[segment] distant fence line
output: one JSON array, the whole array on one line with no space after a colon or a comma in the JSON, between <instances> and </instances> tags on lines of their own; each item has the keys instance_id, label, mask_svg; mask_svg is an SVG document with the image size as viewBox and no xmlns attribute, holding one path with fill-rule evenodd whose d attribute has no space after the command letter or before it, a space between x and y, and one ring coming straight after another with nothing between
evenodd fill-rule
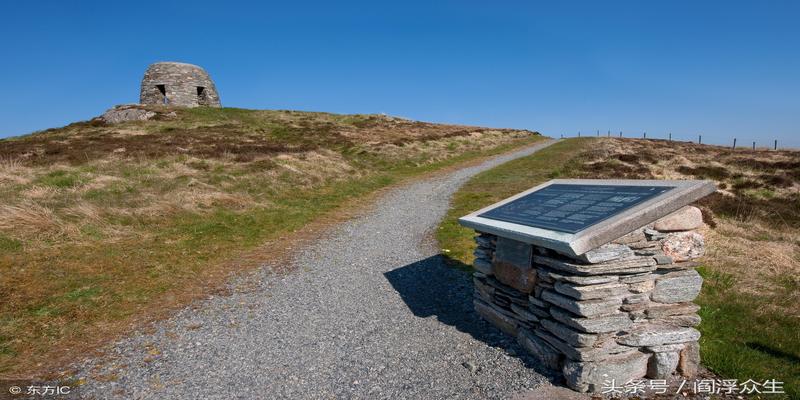
<instances>
[{"instance_id":1,"label":"distant fence line","mask_svg":"<svg viewBox=\"0 0 800 400\"><path fill-rule=\"evenodd\" d=\"M774 139L772 146L764 146L761 148L765 148L774 150L778 150L778 140ZM673 141L672 133L668 133L667 138L655 138L651 137L652 140L662 140ZM757 142L753 141L751 146L738 146L738 148L742 148L751 147L753 151L757 149ZM619 130L618 137L621 138L638 138L638 136L623 136L623 132ZM731 149L737 149L737 138L733 138ZM697 144L703 144L702 139L702 135L698 135ZM642 133L641 139L648 139L646 131ZM592 137L590 136L582 136L581 131L578 131L577 136L572 137ZM612 137L612 133L609 129L606 134L606 137ZM600 130L596 130L596 137L601 137ZM562 133L560 137L563 139L569 136ZM691 140L687 140L688 143L695 143Z\"/></svg>"}]
</instances>

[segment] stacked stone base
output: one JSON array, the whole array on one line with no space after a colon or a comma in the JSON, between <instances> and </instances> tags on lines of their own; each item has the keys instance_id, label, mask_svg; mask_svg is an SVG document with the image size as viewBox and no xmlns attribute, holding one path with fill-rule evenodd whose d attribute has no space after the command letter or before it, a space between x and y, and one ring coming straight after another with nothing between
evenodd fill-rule
<instances>
[{"instance_id":1,"label":"stacked stone base","mask_svg":"<svg viewBox=\"0 0 800 400\"><path fill-rule=\"evenodd\" d=\"M474 308L486 320L512 336L545 366L562 372L569 388L583 392L598 392L613 381L619 386L637 378L666 379L677 373L690 378L696 374L699 362L698 306L692 303L700 291L702 279L694 268L698 265L693 260L703 255L703 237L694 230L703 224L698 209L689 206L675 214L574 259L544 248L533 247L531 271L520 270L521 278L509 278L506 273L496 274L498 265L495 255L498 240L509 240L480 232L476 239L474 286Z\"/></svg>"}]
</instances>

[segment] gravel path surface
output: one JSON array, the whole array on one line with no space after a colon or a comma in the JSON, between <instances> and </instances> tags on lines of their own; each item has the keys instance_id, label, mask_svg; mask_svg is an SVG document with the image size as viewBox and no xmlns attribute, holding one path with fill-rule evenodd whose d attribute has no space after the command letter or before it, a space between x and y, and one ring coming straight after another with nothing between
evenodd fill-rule
<instances>
[{"instance_id":1,"label":"gravel path surface","mask_svg":"<svg viewBox=\"0 0 800 400\"><path fill-rule=\"evenodd\" d=\"M78 376L88 379L79 395L91 398L184 399L337 398L503 398L546 381L520 347L477 316L473 310L471 275L444 266L431 234L447 210L450 197L471 176L512 159L528 155L550 143L546 143L491 159L481 164L440 175L391 190L381 198L370 212L333 228L322 239L295 253L295 271L286 275L270 274L268 265L248 276L250 289L198 302L158 325L154 334L136 333L115 345L106 357L81 364Z\"/></svg>"}]
</instances>

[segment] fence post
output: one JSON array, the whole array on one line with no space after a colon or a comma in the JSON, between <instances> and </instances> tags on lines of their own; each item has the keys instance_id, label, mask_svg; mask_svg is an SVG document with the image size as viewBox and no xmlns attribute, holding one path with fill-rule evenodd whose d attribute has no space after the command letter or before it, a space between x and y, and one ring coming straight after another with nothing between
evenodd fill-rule
<instances>
[{"instance_id":1,"label":"fence post","mask_svg":"<svg viewBox=\"0 0 800 400\"><path fill-rule=\"evenodd\" d=\"M777 150L777 141L778 143L777 138L774 142L774 150Z\"/></svg>"},{"instance_id":2,"label":"fence post","mask_svg":"<svg viewBox=\"0 0 800 400\"><path fill-rule=\"evenodd\" d=\"M578 135L579 139L581 137L581 133L579 130Z\"/></svg>"},{"instance_id":3,"label":"fence post","mask_svg":"<svg viewBox=\"0 0 800 400\"><path fill-rule=\"evenodd\" d=\"M646 132L647 131L643 132L643 139L646 139L647 135L646 137Z\"/></svg>"},{"instance_id":4,"label":"fence post","mask_svg":"<svg viewBox=\"0 0 800 400\"><path fill-rule=\"evenodd\" d=\"M736 141L737 141L735 137L733 140L733 144L732 149L735 149L736 147Z\"/></svg>"},{"instance_id":5,"label":"fence post","mask_svg":"<svg viewBox=\"0 0 800 400\"><path fill-rule=\"evenodd\" d=\"M752 150L755 150L756 148L756 142L754 141L752 146Z\"/></svg>"},{"instance_id":6,"label":"fence post","mask_svg":"<svg viewBox=\"0 0 800 400\"><path fill-rule=\"evenodd\" d=\"M672 135L670 131L669 136L669 141L672 141Z\"/></svg>"},{"instance_id":7,"label":"fence post","mask_svg":"<svg viewBox=\"0 0 800 400\"><path fill-rule=\"evenodd\" d=\"M607 135L607 137L610 137L610 130L608 130Z\"/></svg>"},{"instance_id":8,"label":"fence post","mask_svg":"<svg viewBox=\"0 0 800 400\"><path fill-rule=\"evenodd\" d=\"M702 144L702 135L699 135L698 144Z\"/></svg>"},{"instance_id":9,"label":"fence post","mask_svg":"<svg viewBox=\"0 0 800 400\"><path fill-rule=\"evenodd\" d=\"M619 133L619 137L622 138L623 136L623 134L621 130Z\"/></svg>"},{"instance_id":10,"label":"fence post","mask_svg":"<svg viewBox=\"0 0 800 400\"><path fill-rule=\"evenodd\" d=\"M597 137L601 136L599 134L599 129L597 129L596 134Z\"/></svg>"}]
</instances>

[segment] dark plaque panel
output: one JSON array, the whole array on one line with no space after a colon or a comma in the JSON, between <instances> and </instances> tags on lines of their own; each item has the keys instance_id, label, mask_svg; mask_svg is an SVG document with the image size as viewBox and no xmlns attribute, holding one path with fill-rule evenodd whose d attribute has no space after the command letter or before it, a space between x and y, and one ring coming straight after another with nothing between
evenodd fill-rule
<instances>
[{"instance_id":1,"label":"dark plaque panel","mask_svg":"<svg viewBox=\"0 0 800 400\"><path fill-rule=\"evenodd\" d=\"M479 215L481 217L523 225L569 233L575 233L604 220L612 217L628 209L674 188L669 186L588 185L572 184L553 184L531 193Z\"/></svg>"}]
</instances>

